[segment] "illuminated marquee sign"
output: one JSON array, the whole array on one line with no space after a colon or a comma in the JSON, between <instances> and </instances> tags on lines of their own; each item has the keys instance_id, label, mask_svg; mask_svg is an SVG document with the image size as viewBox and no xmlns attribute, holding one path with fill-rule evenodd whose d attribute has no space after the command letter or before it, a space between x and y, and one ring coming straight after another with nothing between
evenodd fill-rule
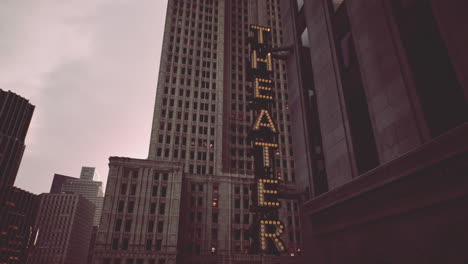
<instances>
[{"instance_id":1,"label":"illuminated marquee sign","mask_svg":"<svg viewBox=\"0 0 468 264\"><path fill-rule=\"evenodd\" d=\"M279 219L278 209L280 208L280 203L278 199L279 180L274 170L275 166L275 162L274 153L278 147L277 140L277 128L272 118L273 92L274 85L272 80L273 72L272 55L270 51L271 48L269 44L271 32L270 28L261 26L251 25L250 30L253 34L253 38L250 39L250 67L247 73L249 79L252 83L252 102L250 107L254 114L253 124L249 136L253 150L256 183L252 196L254 203L254 223L251 229L254 242L251 246L252 253L257 253L261 250L267 254L274 254L278 255L285 250L285 246L280 237L284 230L284 225Z\"/></svg>"}]
</instances>

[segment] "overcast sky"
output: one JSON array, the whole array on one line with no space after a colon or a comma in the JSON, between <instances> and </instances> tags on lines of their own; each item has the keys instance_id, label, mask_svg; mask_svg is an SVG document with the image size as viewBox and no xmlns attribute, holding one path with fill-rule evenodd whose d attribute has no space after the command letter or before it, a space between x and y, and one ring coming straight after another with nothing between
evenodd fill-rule
<instances>
[{"instance_id":1,"label":"overcast sky","mask_svg":"<svg viewBox=\"0 0 468 264\"><path fill-rule=\"evenodd\" d=\"M120 156L143 158L147 156L162 41L167 0L0 0L0 88L12 91L28 99L36 107L26 141L26 149L15 185L33 193L49 192L54 172L78 177L82 166L96 166L104 182L107 178L109 156Z\"/></svg>"}]
</instances>

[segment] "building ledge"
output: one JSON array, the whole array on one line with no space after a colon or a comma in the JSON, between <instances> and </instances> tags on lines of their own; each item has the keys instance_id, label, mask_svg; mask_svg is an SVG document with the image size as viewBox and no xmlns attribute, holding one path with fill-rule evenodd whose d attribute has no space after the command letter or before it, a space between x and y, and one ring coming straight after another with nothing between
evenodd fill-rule
<instances>
[{"instance_id":1,"label":"building ledge","mask_svg":"<svg viewBox=\"0 0 468 264\"><path fill-rule=\"evenodd\" d=\"M382 188L393 183L410 177L416 174L420 171L431 166L467 153L468 151L468 122L453 129L438 137L403 155L364 174L341 186L304 203L304 213L307 215L314 215L340 205L346 202L367 194L377 189ZM457 194L452 193L452 197Z\"/></svg>"}]
</instances>

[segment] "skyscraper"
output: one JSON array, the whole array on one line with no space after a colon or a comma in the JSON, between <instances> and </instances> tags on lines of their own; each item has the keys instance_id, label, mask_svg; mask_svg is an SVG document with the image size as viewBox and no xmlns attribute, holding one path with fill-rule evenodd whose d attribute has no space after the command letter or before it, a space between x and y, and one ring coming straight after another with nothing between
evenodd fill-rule
<instances>
[{"instance_id":1,"label":"skyscraper","mask_svg":"<svg viewBox=\"0 0 468 264\"><path fill-rule=\"evenodd\" d=\"M6 92L0 89L0 263L25 263L29 248L34 235L32 228L34 221L37 199L36 195L20 189L13 186L25 148L25 140L34 109L34 106L29 103L29 101L10 91Z\"/></svg>"},{"instance_id":2,"label":"skyscraper","mask_svg":"<svg viewBox=\"0 0 468 264\"><path fill-rule=\"evenodd\" d=\"M273 48L283 45L278 0L259 0L219 1L207 0L187 1L169 0L168 4L148 161L129 159L121 162L112 157L101 224L97 240L97 263L150 263L236 263L250 261L283 261L295 263L299 258L264 256L259 252L252 255L251 227L253 223L251 195L254 190L254 169L252 148L248 135L254 118L248 106L252 98L250 81L247 77L250 50L247 43L250 24L258 24L272 28ZM273 65L275 88L272 117L278 127L278 151L274 153L277 175L286 189L295 189L294 167L289 124L290 119L284 62L274 61ZM150 231L158 220L143 213L151 209L151 200L163 199L157 189L161 184L150 175L166 170L168 181L179 182L178 174L164 167L177 167L181 172L180 186L167 194L167 200L176 199L170 196L180 194L180 200L171 203L180 207L172 212L178 216L178 228L166 232L167 223L163 221L163 233L155 235ZM283 199L279 216L286 226L286 231L282 238L287 246L283 255L299 255L302 247L298 206L299 201ZM134 171L135 179L130 183L124 170ZM121 229L122 221L131 221L127 232ZM127 206L139 208L143 211L128 212ZM129 188L135 188L133 195L121 190ZM114 168L119 163L120 169Z\"/></svg>"},{"instance_id":3,"label":"skyscraper","mask_svg":"<svg viewBox=\"0 0 468 264\"><path fill-rule=\"evenodd\" d=\"M5 184L13 186L25 148L25 140L34 109L34 106L30 104L28 100L10 91L7 92L0 89L0 184Z\"/></svg>"},{"instance_id":4,"label":"skyscraper","mask_svg":"<svg viewBox=\"0 0 468 264\"><path fill-rule=\"evenodd\" d=\"M250 208L251 202L247 200L251 193L250 185L253 181L253 161L250 143L247 136L253 121L253 115L248 109L251 98L251 85L246 73L249 66L249 48L247 44L250 23L271 27L273 48L282 46L282 34L278 1L273 0L252 1L169 1L167 13L151 138L149 159L183 162L186 182L183 193L189 193L181 204L190 212L188 217L182 217L185 238L181 239L181 254L192 259L214 250L218 254L240 254L248 251L250 246L248 229L251 223ZM279 147L275 156L278 175L287 186L294 186L295 179L289 123L290 119L284 62L274 61L275 103L272 116L279 129ZM300 247L299 221L288 221L286 239L289 250L294 251ZM283 210L286 218L295 218L298 214ZM285 201L284 205L294 206L295 201ZM216 199L217 207L211 206ZM214 222L217 216L220 223Z\"/></svg>"},{"instance_id":5,"label":"skyscraper","mask_svg":"<svg viewBox=\"0 0 468 264\"><path fill-rule=\"evenodd\" d=\"M100 177L98 172L95 167L87 167L83 166L81 170L80 177L80 179L91 181L100 181Z\"/></svg>"}]
</instances>

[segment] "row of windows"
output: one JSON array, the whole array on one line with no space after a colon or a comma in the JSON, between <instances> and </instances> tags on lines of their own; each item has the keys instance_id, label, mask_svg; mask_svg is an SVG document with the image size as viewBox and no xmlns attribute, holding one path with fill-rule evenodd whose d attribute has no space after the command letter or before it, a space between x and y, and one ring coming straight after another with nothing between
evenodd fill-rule
<instances>
[{"instance_id":1,"label":"row of windows","mask_svg":"<svg viewBox=\"0 0 468 264\"><path fill-rule=\"evenodd\" d=\"M119 248L119 240L118 238L114 238L112 241L112 250L128 250L129 248L129 238L123 238ZM155 245L153 245L153 240L151 239L147 239L145 245L145 249L149 251L153 250L160 251L161 249L162 244L162 240L158 239L156 241Z\"/></svg>"},{"instance_id":2,"label":"row of windows","mask_svg":"<svg viewBox=\"0 0 468 264\"><path fill-rule=\"evenodd\" d=\"M134 169L124 168L123 178L124 180L128 180L129 178L133 179L137 179L139 175L138 170L139 169ZM153 174L153 180L156 181L162 180L163 181L168 181L169 173L165 173L155 172ZM162 179L160 179L160 176L162 176Z\"/></svg>"},{"instance_id":3,"label":"row of windows","mask_svg":"<svg viewBox=\"0 0 468 264\"><path fill-rule=\"evenodd\" d=\"M190 160L195 161L195 160L200 161L207 161L213 162L214 160L214 155L213 153L209 153L209 157L207 153L208 152L198 150L198 152L192 151L189 152L190 156L189 157ZM173 149L172 157L176 159L181 158L182 159L186 159L186 150L181 150L180 153L180 158L179 156L179 149ZM157 148L157 155L158 157L162 157L169 158L170 156L170 149L168 148L164 149L164 156L161 148Z\"/></svg>"},{"instance_id":4,"label":"row of windows","mask_svg":"<svg viewBox=\"0 0 468 264\"><path fill-rule=\"evenodd\" d=\"M159 130L162 132L167 126L167 132L171 132L173 127L172 122L160 122ZM188 125L184 124L182 127L181 124L176 124L175 126L175 130L176 134L181 132L181 128L183 128L182 133L188 133ZM198 130L200 135L208 135L208 128L204 126L198 126ZM215 128L211 126L210 131L210 135L213 136L215 135ZM192 126L192 133L195 133L196 129L197 126L193 125ZM214 141L210 140L210 147L211 149L214 145ZM192 140L192 145L194 145L193 141L195 140L193 138ZM208 117L203 117L204 120L208 119L206 118ZM205 142L204 144L203 142L203 146L206 146ZM183 141L181 142L186 142L182 139Z\"/></svg>"},{"instance_id":5,"label":"row of windows","mask_svg":"<svg viewBox=\"0 0 468 264\"><path fill-rule=\"evenodd\" d=\"M207 100L211 99L212 101L216 101L216 93L202 92L194 91L193 96L192 98L191 91L191 90L186 89L188 90L185 90L185 95L187 98L191 98L198 99L200 94L200 99ZM175 105L175 99L170 98L169 101L166 96L163 96L162 100L162 104L163 106L167 106L174 107ZM179 90L179 96L183 96L183 90L181 87ZM182 108L182 100L178 100L178 106ZM166 89L165 87L165 94L167 94ZM211 98L210 97L211 94Z\"/></svg>"},{"instance_id":6,"label":"row of windows","mask_svg":"<svg viewBox=\"0 0 468 264\"><path fill-rule=\"evenodd\" d=\"M121 186L120 191L120 195L127 195L135 196L136 194L137 184L135 183L130 184L124 183L122 183ZM161 197L166 197L167 190L167 186L161 186ZM157 195L157 191L158 185L154 185L153 188L153 190L152 196L156 196ZM156 190L156 194L154 191L154 190Z\"/></svg>"},{"instance_id":7,"label":"row of windows","mask_svg":"<svg viewBox=\"0 0 468 264\"><path fill-rule=\"evenodd\" d=\"M122 229L123 219L117 218L119 219L116 219L114 230L116 232L120 232ZM152 233L154 232L155 224L155 220L149 220L148 222L147 231L148 233ZM132 221L131 219L127 219L126 221L125 219L124 231L127 232L131 232L131 227ZM157 224L157 232L162 234L164 226L164 222L162 221L158 221Z\"/></svg>"},{"instance_id":8,"label":"row of windows","mask_svg":"<svg viewBox=\"0 0 468 264\"><path fill-rule=\"evenodd\" d=\"M192 115L192 122L213 123L217 122L216 121L214 114L210 116L206 114L198 113L200 114L194 113ZM175 117L173 111L166 112L164 108L161 112L161 118L166 118L166 114L167 112L167 118L170 119L176 118L178 120L182 120L182 112L178 111L177 111ZM185 112L183 115L183 120L188 122L189 118L189 113ZM194 130L196 129L191 129ZM194 133L196 132L191 132Z\"/></svg>"},{"instance_id":9,"label":"row of windows","mask_svg":"<svg viewBox=\"0 0 468 264\"><path fill-rule=\"evenodd\" d=\"M169 101L169 106L173 107L174 105L175 107L175 101L172 97L176 95L176 88L171 88L170 91L171 99L167 102L167 95L169 95L169 88L166 86L164 89L163 103L165 98L166 106ZM206 100L210 100L210 93L201 91L200 94L196 90L194 93L194 98L198 99L198 95L200 95L200 99ZM184 96L184 91L185 91L185 96L190 99L191 93L191 88L187 90L185 90L181 86L178 91L179 91L178 96L180 97ZM217 94L213 93L211 95L211 100L216 100L216 95ZM183 101L182 100L178 100L178 107L182 107L183 103ZM187 108L189 107L188 103L190 102L186 101L185 103L185 107ZM214 105L212 105L212 111L214 111Z\"/></svg>"},{"instance_id":10,"label":"row of windows","mask_svg":"<svg viewBox=\"0 0 468 264\"><path fill-rule=\"evenodd\" d=\"M125 205L125 200L121 200L118 202L117 211L119 213L124 213ZM129 201L127 205L127 213L133 213L134 211L135 202L133 201ZM153 202L150 205L150 214L155 214L156 212L156 204L157 203ZM159 209L159 214L164 216L165 212L165 204L161 202ZM156 197L158 193L158 186L154 185L152 189L152 197ZM165 187L161 189L161 197L165 197L167 188L166 189Z\"/></svg>"}]
</instances>

